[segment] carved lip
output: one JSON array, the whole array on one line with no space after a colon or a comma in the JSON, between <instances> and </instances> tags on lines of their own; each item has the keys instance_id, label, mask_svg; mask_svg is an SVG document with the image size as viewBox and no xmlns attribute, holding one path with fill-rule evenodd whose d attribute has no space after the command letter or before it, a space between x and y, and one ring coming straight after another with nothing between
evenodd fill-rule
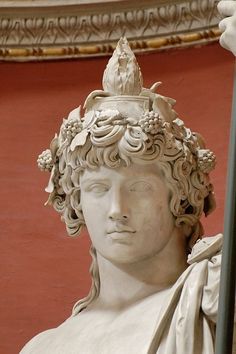
<instances>
[{"instance_id":1,"label":"carved lip","mask_svg":"<svg viewBox=\"0 0 236 354\"><path fill-rule=\"evenodd\" d=\"M112 227L107 230L107 234L118 233L122 234L123 233L135 233L135 232L132 228L124 226L120 227Z\"/></svg>"},{"instance_id":2,"label":"carved lip","mask_svg":"<svg viewBox=\"0 0 236 354\"><path fill-rule=\"evenodd\" d=\"M107 235L110 239L119 241L126 240L132 237L135 232L132 228L126 227L116 227L108 229L107 234Z\"/></svg>"},{"instance_id":3,"label":"carved lip","mask_svg":"<svg viewBox=\"0 0 236 354\"><path fill-rule=\"evenodd\" d=\"M107 235L110 240L120 243L129 244L131 241L134 235L134 233L132 232L128 232L126 231L122 233L120 232L109 233L108 235Z\"/></svg>"}]
</instances>

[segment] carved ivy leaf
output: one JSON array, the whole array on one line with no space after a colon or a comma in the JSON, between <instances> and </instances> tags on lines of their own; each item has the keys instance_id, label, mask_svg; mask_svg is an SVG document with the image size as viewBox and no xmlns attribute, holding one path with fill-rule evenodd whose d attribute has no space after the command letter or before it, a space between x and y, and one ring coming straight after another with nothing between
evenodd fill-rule
<instances>
[{"instance_id":1,"label":"carved ivy leaf","mask_svg":"<svg viewBox=\"0 0 236 354\"><path fill-rule=\"evenodd\" d=\"M89 130L85 129L83 130L75 136L75 138L73 139L70 147L71 151L74 151L77 146L83 146L85 144L87 136L88 136L88 131Z\"/></svg>"},{"instance_id":2,"label":"carved ivy leaf","mask_svg":"<svg viewBox=\"0 0 236 354\"><path fill-rule=\"evenodd\" d=\"M159 113L160 116L164 121L169 122L171 123L173 120L177 118L177 113L172 109L172 105L165 99L160 95L156 95L155 99L153 103L153 109L154 111Z\"/></svg>"}]
</instances>

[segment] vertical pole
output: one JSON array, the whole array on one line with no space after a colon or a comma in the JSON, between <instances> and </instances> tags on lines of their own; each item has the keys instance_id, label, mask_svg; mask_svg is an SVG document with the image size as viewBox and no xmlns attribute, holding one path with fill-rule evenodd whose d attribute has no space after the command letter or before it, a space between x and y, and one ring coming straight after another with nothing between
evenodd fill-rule
<instances>
[{"instance_id":1,"label":"vertical pole","mask_svg":"<svg viewBox=\"0 0 236 354\"><path fill-rule=\"evenodd\" d=\"M219 306L218 311L216 335L216 354L231 354L232 352L233 331L234 319L235 291L236 263L236 68L235 66L234 78L233 101L231 126L230 131L230 139L228 163L227 189L225 206L224 229L224 236L222 260L220 285Z\"/></svg>"}]
</instances>

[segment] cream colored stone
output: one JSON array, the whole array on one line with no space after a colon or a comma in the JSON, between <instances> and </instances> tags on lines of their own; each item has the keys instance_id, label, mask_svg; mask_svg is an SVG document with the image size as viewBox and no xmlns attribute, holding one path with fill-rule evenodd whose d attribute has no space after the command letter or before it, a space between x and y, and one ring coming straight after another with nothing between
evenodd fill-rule
<instances>
[{"instance_id":1,"label":"cream colored stone","mask_svg":"<svg viewBox=\"0 0 236 354\"><path fill-rule=\"evenodd\" d=\"M213 354L218 299L222 235L201 239L203 231L200 221L203 212L207 215L213 211L215 205L212 185L208 173L214 168L215 156L205 145L201 136L187 128L173 108L174 100L155 92L161 83L154 84L150 89L142 87L142 75L137 62L125 38L121 39L104 73L103 90L95 90L86 99L84 117L79 107L72 111L62 125L59 134L54 137L50 146L38 159L39 169L52 171L47 191L50 195L48 201L58 211L65 222L69 235L77 235L86 224L92 243L92 263L91 267L92 285L89 295L75 304L71 317L58 327L39 334L22 349L21 354L156 354Z\"/></svg>"},{"instance_id":2,"label":"cream colored stone","mask_svg":"<svg viewBox=\"0 0 236 354\"><path fill-rule=\"evenodd\" d=\"M223 48L230 50L236 57L236 2L234 1L226 1L221 0L218 4L218 9L220 13L225 18L220 21L219 26L220 30L223 32L220 38L220 43Z\"/></svg>"}]
</instances>

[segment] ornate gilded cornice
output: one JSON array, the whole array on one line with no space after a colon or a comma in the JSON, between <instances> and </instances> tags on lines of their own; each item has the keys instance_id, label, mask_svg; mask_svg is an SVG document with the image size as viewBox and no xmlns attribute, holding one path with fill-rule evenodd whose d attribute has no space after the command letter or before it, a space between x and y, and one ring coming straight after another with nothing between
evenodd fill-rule
<instances>
[{"instance_id":1,"label":"ornate gilded cornice","mask_svg":"<svg viewBox=\"0 0 236 354\"><path fill-rule=\"evenodd\" d=\"M121 36L126 36L129 41L134 52L159 50L208 43L217 40L220 34L218 27L219 15L216 8L217 0L179 0L175 1L165 0L125 0L103 1L95 0L91 1L71 0L29 0L7 1L3 0L0 4L0 60L33 60L83 57L110 54Z\"/></svg>"}]
</instances>

